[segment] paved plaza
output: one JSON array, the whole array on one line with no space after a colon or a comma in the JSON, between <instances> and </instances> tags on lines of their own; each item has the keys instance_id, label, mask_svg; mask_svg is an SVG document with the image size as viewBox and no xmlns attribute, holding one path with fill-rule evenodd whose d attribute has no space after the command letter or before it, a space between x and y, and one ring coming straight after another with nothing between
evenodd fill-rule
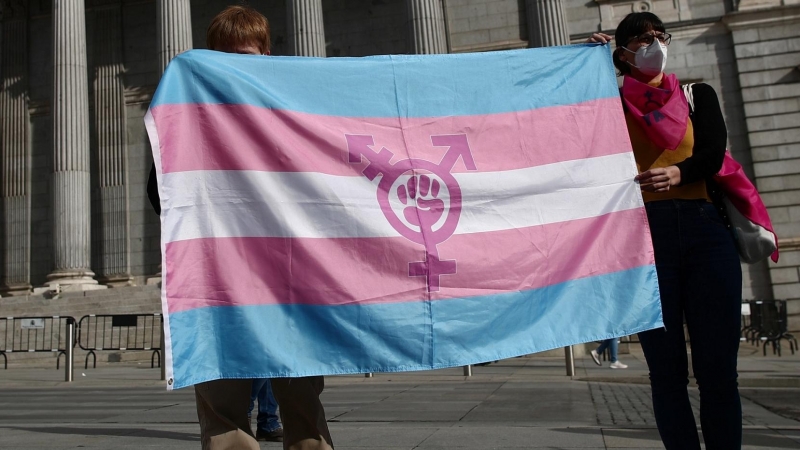
<instances>
[{"instance_id":1,"label":"paved plaza","mask_svg":"<svg viewBox=\"0 0 800 450\"><path fill-rule=\"evenodd\" d=\"M483 367L473 367L473 377L463 377L461 368L411 373L327 377L323 400L337 449L433 450L438 449L635 449L662 448L652 413L644 359L635 347L630 355L620 355L630 369L618 370L595 366L588 357L576 359L576 377L566 377L563 357L530 356L505 360ZM107 364L86 370L76 362L74 383L63 383L63 371L14 367L0 371L0 449L136 449L151 448L200 450L199 435L192 388L167 393L156 369L143 362ZM746 449L800 449L800 356L764 357L752 347L743 344L740 359ZM281 449L279 443L261 443L264 449ZM694 387L690 392L695 408L700 400Z\"/></svg>"}]
</instances>

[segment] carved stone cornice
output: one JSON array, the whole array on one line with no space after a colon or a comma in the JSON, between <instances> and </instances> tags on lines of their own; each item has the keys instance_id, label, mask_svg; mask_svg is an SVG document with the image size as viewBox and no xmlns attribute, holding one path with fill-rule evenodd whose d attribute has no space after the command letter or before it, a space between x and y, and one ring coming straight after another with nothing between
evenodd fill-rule
<instances>
[{"instance_id":1,"label":"carved stone cornice","mask_svg":"<svg viewBox=\"0 0 800 450\"><path fill-rule=\"evenodd\" d=\"M599 6L601 25L601 30L614 30L622 19L628 14L634 12L657 12L658 16L665 23L684 22L692 19L691 10L689 6L689 0L593 0Z\"/></svg>"},{"instance_id":2,"label":"carved stone cornice","mask_svg":"<svg viewBox=\"0 0 800 450\"><path fill-rule=\"evenodd\" d=\"M784 252L793 251L800 251L800 237L793 237L791 238L787 238L779 239L778 243L780 251Z\"/></svg>"},{"instance_id":3,"label":"carved stone cornice","mask_svg":"<svg viewBox=\"0 0 800 450\"><path fill-rule=\"evenodd\" d=\"M690 22L683 24L679 23L672 25L667 25L669 31L672 35L672 40L693 39L702 36L708 37L713 36L725 35L730 33L718 18L716 21Z\"/></svg>"},{"instance_id":4,"label":"carved stone cornice","mask_svg":"<svg viewBox=\"0 0 800 450\"><path fill-rule=\"evenodd\" d=\"M781 24L787 24L796 22L800 22L800 4L794 5L783 5L771 6L760 3L760 7L754 7L755 3L742 1L739 6L739 10L725 15L722 20L728 28L732 31L757 27L770 26Z\"/></svg>"}]
</instances>

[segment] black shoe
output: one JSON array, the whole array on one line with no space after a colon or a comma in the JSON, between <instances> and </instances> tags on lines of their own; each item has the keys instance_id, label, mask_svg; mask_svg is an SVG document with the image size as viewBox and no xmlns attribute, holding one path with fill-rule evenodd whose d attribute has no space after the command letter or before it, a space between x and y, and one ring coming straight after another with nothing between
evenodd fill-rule
<instances>
[{"instance_id":1,"label":"black shoe","mask_svg":"<svg viewBox=\"0 0 800 450\"><path fill-rule=\"evenodd\" d=\"M284 436L282 427L270 432L257 430L256 437L256 441L283 442L283 436Z\"/></svg>"}]
</instances>

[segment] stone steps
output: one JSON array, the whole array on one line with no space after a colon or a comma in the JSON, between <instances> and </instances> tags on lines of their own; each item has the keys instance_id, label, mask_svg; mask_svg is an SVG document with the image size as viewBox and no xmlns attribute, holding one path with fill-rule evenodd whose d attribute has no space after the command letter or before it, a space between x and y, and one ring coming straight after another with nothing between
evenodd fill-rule
<instances>
[{"instance_id":1,"label":"stone steps","mask_svg":"<svg viewBox=\"0 0 800 450\"><path fill-rule=\"evenodd\" d=\"M154 286L143 286L111 289L102 291L90 291L83 293L64 293L55 298L47 298L43 296L25 296L4 298L0 299L0 316L48 316L57 315L78 317L89 314L161 313L160 289Z\"/></svg>"}]
</instances>

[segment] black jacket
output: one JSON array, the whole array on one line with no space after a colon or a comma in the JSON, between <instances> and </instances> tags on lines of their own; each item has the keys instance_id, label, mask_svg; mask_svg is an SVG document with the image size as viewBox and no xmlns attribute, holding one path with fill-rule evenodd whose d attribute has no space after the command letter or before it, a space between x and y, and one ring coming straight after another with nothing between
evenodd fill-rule
<instances>
[{"instance_id":1,"label":"black jacket","mask_svg":"<svg viewBox=\"0 0 800 450\"><path fill-rule=\"evenodd\" d=\"M722 166L727 144L727 130L716 93L712 87L704 83L697 83L692 86L694 109L690 114L694 131L694 144L692 156L675 165L681 170L681 185L707 179L716 174Z\"/></svg>"},{"instance_id":2,"label":"black jacket","mask_svg":"<svg viewBox=\"0 0 800 450\"><path fill-rule=\"evenodd\" d=\"M160 199L158 191L157 178L156 174L155 165L153 164L150 171L148 179L147 188L147 192L149 200L156 214L160 215L161 210L160 205Z\"/></svg>"}]
</instances>

